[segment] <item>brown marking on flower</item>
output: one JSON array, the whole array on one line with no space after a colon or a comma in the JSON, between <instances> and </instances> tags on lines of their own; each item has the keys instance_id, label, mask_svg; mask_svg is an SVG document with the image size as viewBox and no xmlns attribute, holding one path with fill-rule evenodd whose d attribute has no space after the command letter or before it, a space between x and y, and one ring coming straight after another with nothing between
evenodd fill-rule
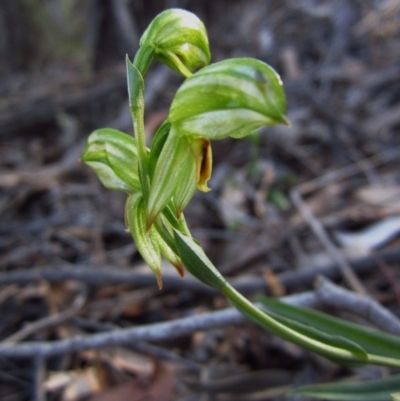
<instances>
[{"instance_id":1,"label":"brown marking on flower","mask_svg":"<svg viewBox=\"0 0 400 401\"><path fill-rule=\"evenodd\" d=\"M155 272L155 274L159 290L161 290L163 288L163 284L162 279L161 272L157 271L159 272Z\"/></svg>"},{"instance_id":2,"label":"brown marking on flower","mask_svg":"<svg viewBox=\"0 0 400 401\"><path fill-rule=\"evenodd\" d=\"M178 263L180 264L175 264L174 266L178 272L180 276L180 277L184 278L185 276L185 271L183 266L182 263Z\"/></svg>"},{"instance_id":3,"label":"brown marking on flower","mask_svg":"<svg viewBox=\"0 0 400 401\"><path fill-rule=\"evenodd\" d=\"M199 138L192 141L191 145L191 149L195 157L196 165L196 179L197 187L200 191L205 192L209 192L211 189L206 185L211 176L212 170L212 153L211 144L209 140L203 138Z\"/></svg>"}]
</instances>

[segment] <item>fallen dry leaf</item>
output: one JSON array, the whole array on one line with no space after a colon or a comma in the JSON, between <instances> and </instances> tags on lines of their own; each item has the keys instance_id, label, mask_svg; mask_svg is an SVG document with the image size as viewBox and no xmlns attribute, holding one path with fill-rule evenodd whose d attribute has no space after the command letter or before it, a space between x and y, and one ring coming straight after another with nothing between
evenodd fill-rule
<instances>
[{"instance_id":1,"label":"fallen dry leaf","mask_svg":"<svg viewBox=\"0 0 400 401\"><path fill-rule=\"evenodd\" d=\"M156 362L154 373L150 381L143 381L139 379L134 379L126 383L121 384L100 393L89 399L89 401L169 401L171 400L174 383L174 375L170 368L165 364L160 362Z\"/></svg>"}]
</instances>

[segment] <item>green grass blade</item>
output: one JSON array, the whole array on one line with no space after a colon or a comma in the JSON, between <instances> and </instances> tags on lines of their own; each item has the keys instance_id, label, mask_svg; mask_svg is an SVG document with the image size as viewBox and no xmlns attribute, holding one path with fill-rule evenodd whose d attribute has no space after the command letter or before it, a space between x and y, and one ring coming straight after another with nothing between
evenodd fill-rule
<instances>
[{"instance_id":1,"label":"green grass blade","mask_svg":"<svg viewBox=\"0 0 400 401\"><path fill-rule=\"evenodd\" d=\"M294 395L299 395L311 397L318 399L341 401L392 401L391 394L400 391L400 375L398 375L370 381L354 382L340 382L314 385L301 387L291 391L287 394Z\"/></svg>"},{"instance_id":2,"label":"green grass blade","mask_svg":"<svg viewBox=\"0 0 400 401\"><path fill-rule=\"evenodd\" d=\"M374 329L346 321L312 309L285 304L277 300L265 297L261 297L260 301L265 308L269 311L290 319L332 335L336 335L344 337L362 347L372 358L371 362L393 366L400 366L400 338ZM375 362L373 355L379 357Z\"/></svg>"}]
</instances>

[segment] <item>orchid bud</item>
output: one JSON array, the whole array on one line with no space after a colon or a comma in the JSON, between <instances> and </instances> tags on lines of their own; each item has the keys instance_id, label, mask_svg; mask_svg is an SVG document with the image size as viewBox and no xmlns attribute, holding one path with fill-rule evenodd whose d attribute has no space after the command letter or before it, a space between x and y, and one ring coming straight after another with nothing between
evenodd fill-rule
<instances>
[{"instance_id":1,"label":"orchid bud","mask_svg":"<svg viewBox=\"0 0 400 401\"><path fill-rule=\"evenodd\" d=\"M146 211L144 201L142 195L133 195L128 198L126 206L126 221L130 232L140 253L155 275L160 289L162 288L161 267L161 251L156 239L155 228L153 227L149 230L146 229Z\"/></svg>"},{"instance_id":2,"label":"orchid bud","mask_svg":"<svg viewBox=\"0 0 400 401\"><path fill-rule=\"evenodd\" d=\"M197 137L209 139L221 139L226 137L241 138L264 126L282 123L287 125L285 95L280 77L270 66L258 60L249 58L237 58L219 62L203 68L184 82L176 94L172 103L168 119L172 127L185 136Z\"/></svg>"},{"instance_id":3,"label":"orchid bud","mask_svg":"<svg viewBox=\"0 0 400 401\"><path fill-rule=\"evenodd\" d=\"M146 210L143 198L141 194L137 194L129 197L126 204L125 216L127 225L130 232L140 253L155 275L160 289L162 288L162 283L161 270L162 262L161 255L176 268L181 277L184 277L184 269L180 257L167 244L154 226L147 230L146 223L147 217ZM159 217L162 224L173 238L174 233L172 228L162 216Z\"/></svg>"},{"instance_id":4,"label":"orchid bud","mask_svg":"<svg viewBox=\"0 0 400 401\"><path fill-rule=\"evenodd\" d=\"M147 204L147 214L148 216L147 225L148 229L172 198L179 218L179 216L183 209L192 197L196 188L196 180L195 182L196 170L195 159L190 149L190 145L186 137L178 135L177 131L171 130L169 132L159 131L163 136L158 142L165 141L162 145L162 148L157 145L152 147L149 159L152 175L149 198Z\"/></svg>"},{"instance_id":5,"label":"orchid bud","mask_svg":"<svg viewBox=\"0 0 400 401\"><path fill-rule=\"evenodd\" d=\"M85 146L82 159L84 163L88 165L95 171L103 185L109 189L122 191L131 194L141 190L141 186L138 173L138 164L136 140L129 135L114 129L107 128L94 131L89 137Z\"/></svg>"},{"instance_id":6,"label":"orchid bud","mask_svg":"<svg viewBox=\"0 0 400 401\"><path fill-rule=\"evenodd\" d=\"M211 58L208 41L207 33L204 25L198 17L190 12L180 9L169 9L159 14L151 23L143 35L140 41L140 48L135 59L135 63L144 77L153 57L180 73L186 77L190 76L194 70L201 68L209 64Z\"/></svg>"}]
</instances>

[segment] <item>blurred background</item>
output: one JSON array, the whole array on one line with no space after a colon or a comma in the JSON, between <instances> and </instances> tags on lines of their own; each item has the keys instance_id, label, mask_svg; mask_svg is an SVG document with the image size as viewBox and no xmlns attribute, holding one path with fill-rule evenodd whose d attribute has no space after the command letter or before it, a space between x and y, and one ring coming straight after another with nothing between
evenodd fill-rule
<instances>
[{"instance_id":1,"label":"blurred background","mask_svg":"<svg viewBox=\"0 0 400 401\"><path fill-rule=\"evenodd\" d=\"M52 340L116 328L167 320L229 306L224 299L200 286L190 290L176 282L174 268L164 265L164 291L157 291L155 280L141 259L123 222L125 195L104 190L91 170L79 162L86 136L99 127L112 127L132 133L126 90L125 55L134 58L142 32L159 12L171 7L184 8L200 16L208 31L213 62L232 57L255 57L268 63L280 73L286 90L290 127L270 127L241 141L227 140L212 143L215 161L210 194L197 194L185 212L190 227L220 271L238 285L251 298L258 294L283 295L311 289L318 268L352 268L367 292L397 314L399 310L400 204L399 142L400 112L400 0L3 0L0 3L0 341ZM133 400L144 376L155 400L279 400L290 385L312 383L352 374L351 369L341 368L271 336L251 325L211 330L157 346L157 350L119 349L114 353L81 352L49 360L42 383L50 400L82 400L102 393L105 399ZM153 133L166 117L172 97L184 78L156 62L146 78L146 134L150 145ZM32 399L32 367L30 362L0 359L0 399L10 401ZM111 284L99 272L128 269L148 276L148 281ZM62 323L25 331L26 325L72 308L78 296L86 300ZM131 386L130 399L117 392L127 383ZM74 269L85 272L86 278L72 279ZM381 371L368 368L364 374L376 377ZM234 389L239 377L241 395ZM155 392L163 384L170 390ZM301 281L305 271L311 279ZM334 278L345 283L339 273ZM286 273L292 280L282 280Z\"/></svg>"}]
</instances>

